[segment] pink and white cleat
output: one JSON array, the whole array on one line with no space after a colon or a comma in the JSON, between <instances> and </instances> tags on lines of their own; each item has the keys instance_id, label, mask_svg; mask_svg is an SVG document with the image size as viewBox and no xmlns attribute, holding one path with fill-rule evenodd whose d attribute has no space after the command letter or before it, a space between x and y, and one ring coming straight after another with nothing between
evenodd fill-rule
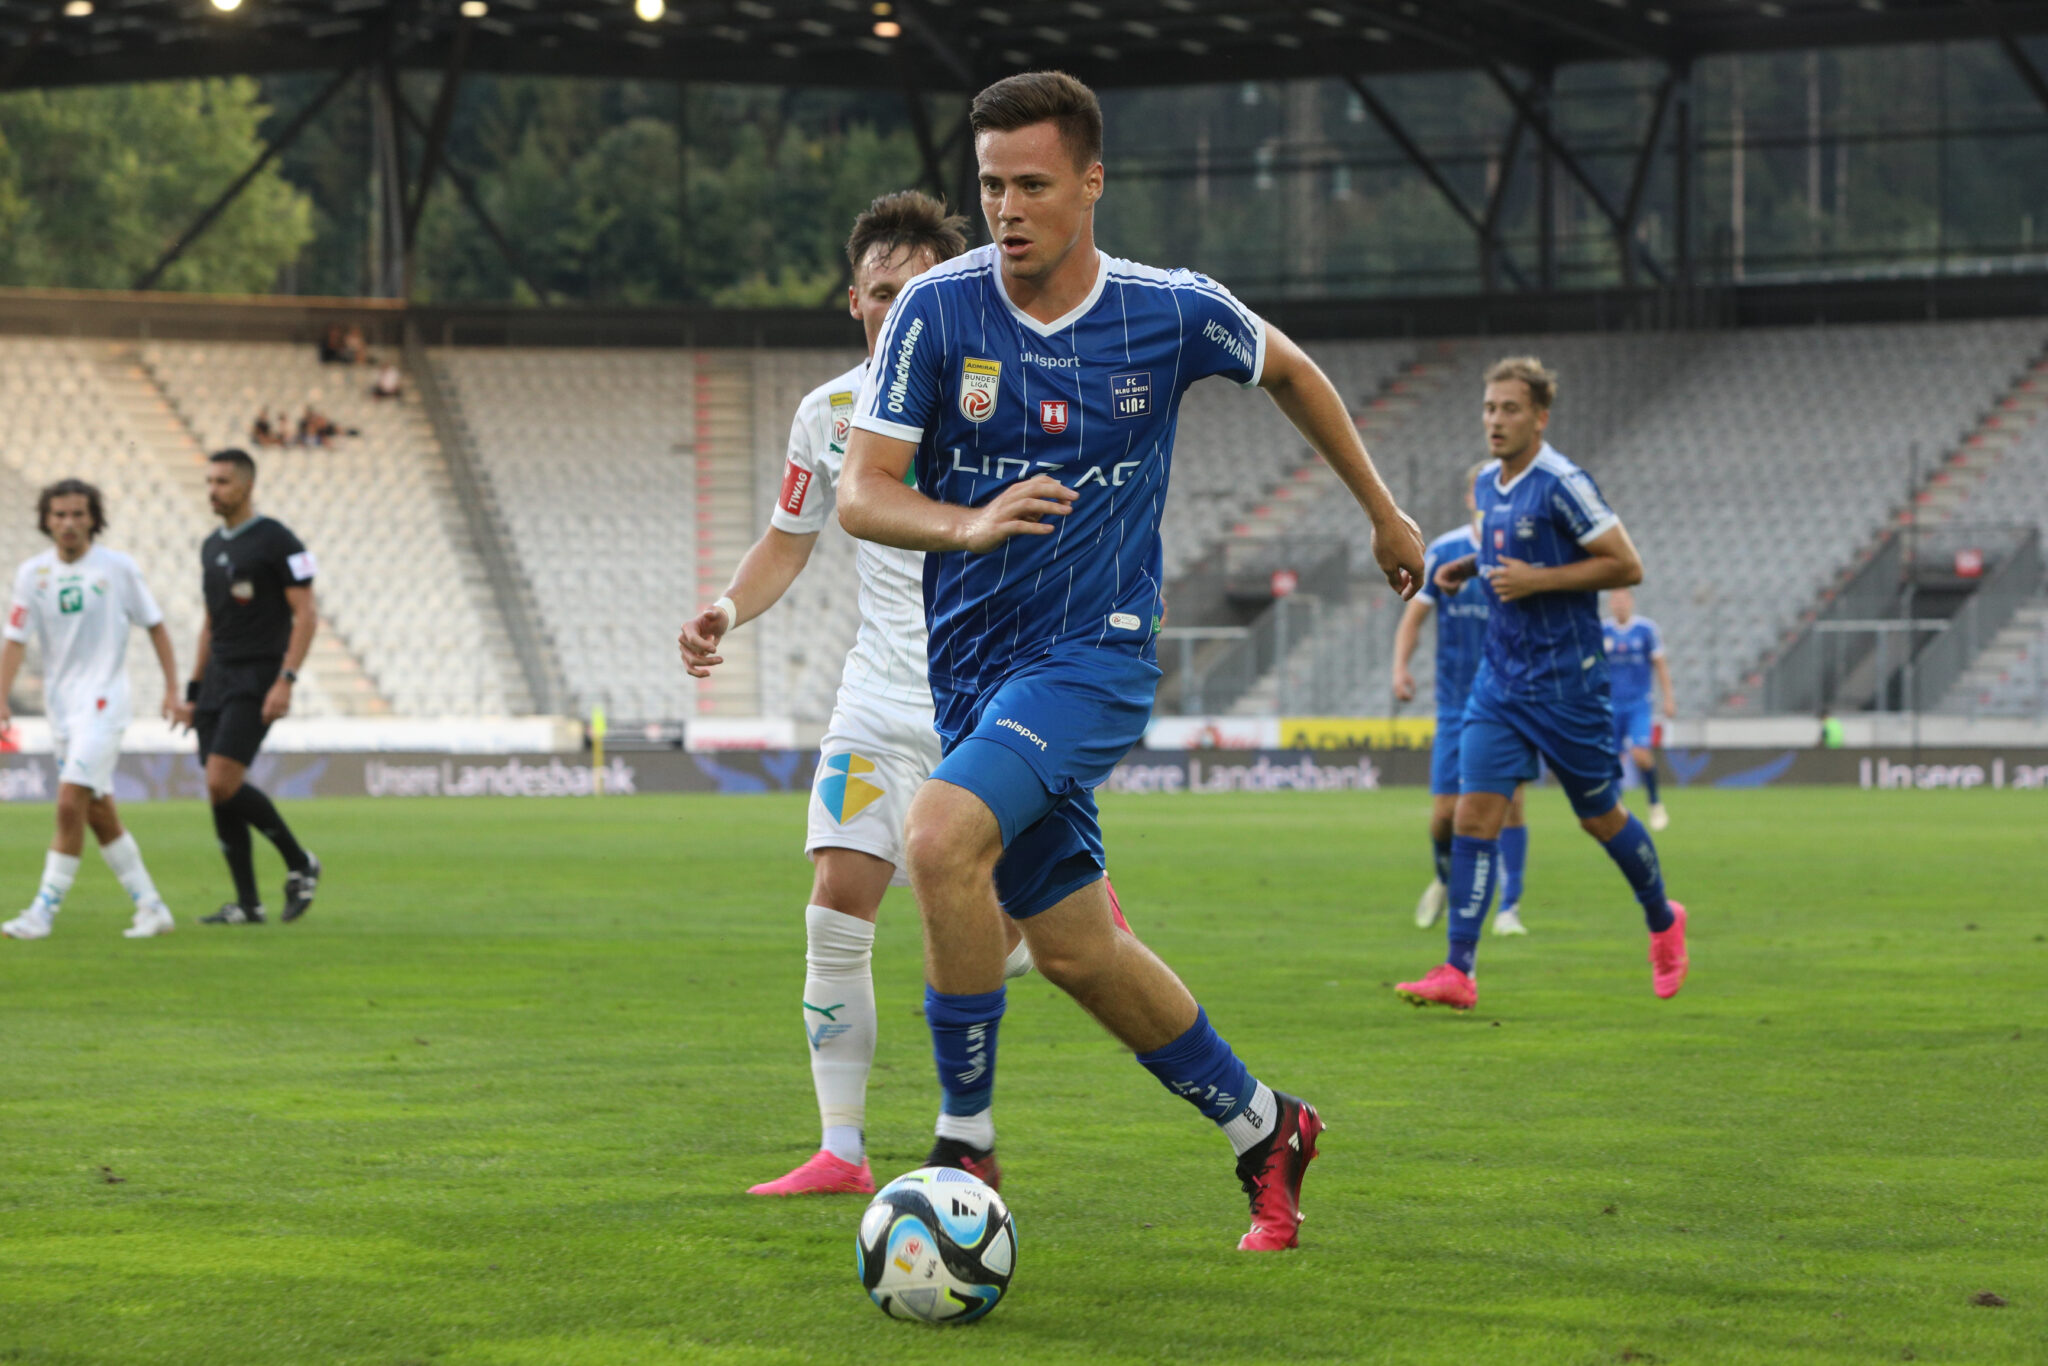
<instances>
[{"instance_id":1,"label":"pink and white cleat","mask_svg":"<svg viewBox=\"0 0 2048 1366\"><path fill-rule=\"evenodd\" d=\"M1397 995L1418 1006L1436 1004L1448 1006L1455 1010L1471 1010L1476 1004L1476 980L1448 963L1440 964L1418 981L1400 983L1395 988Z\"/></svg>"},{"instance_id":2,"label":"pink and white cleat","mask_svg":"<svg viewBox=\"0 0 2048 1366\"><path fill-rule=\"evenodd\" d=\"M870 1168L865 1159L857 1166L839 1158L827 1150L822 1149L809 1160L781 1178L749 1188L748 1194L772 1196L816 1194L871 1194L876 1190Z\"/></svg>"},{"instance_id":3,"label":"pink and white cleat","mask_svg":"<svg viewBox=\"0 0 2048 1366\"><path fill-rule=\"evenodd\" d=\"M1667 999L1676 995L1686 980L1689 963L1686 942L1687 911L1680 902L1666 898L1674 917L1671 928L1650 934L1649 961L1653 969L1653 986L1657 997Z\"/></svg>"}]
</instances>

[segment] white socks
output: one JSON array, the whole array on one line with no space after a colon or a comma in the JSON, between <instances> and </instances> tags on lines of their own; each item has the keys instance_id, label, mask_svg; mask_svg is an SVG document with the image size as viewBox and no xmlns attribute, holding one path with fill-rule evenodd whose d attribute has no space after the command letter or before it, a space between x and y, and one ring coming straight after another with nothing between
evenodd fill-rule
<instances>
[{"instance_id":1,"label":"white socks","mask_svg":"<svg viewBox=\"0 0 2048 1366\"><path fill-rule=\"evenodd\" d=\"M1232 1145L1236 1155L1240 1156L1273 1134L1277 1113L1277 1102L1273 1092L1265 1083L1259 1082L1250 1103L1245 1110L1221 1126Z\"/></svg>"},{"instance_id":2,"label":"white socks","mask_svg":"<svg viewBox=\"0 0 2048 1366\"><path fill-rule=\"evenodd\" d=\"M940 1113L934 1132L937 1137L964 1142L984 1151L994 1148L995 1132L991 1108L967 1117Z\"/></svg>"},{"instance_id":3,"label":"white socks","mask_svg":"<svg viewBox=\"0 0 2048 1366\"><path fill-rule=\"evenodd\" d=\"M40 907L46 915L55 915L72 886L80 865L80 856L62 854L52 850L47 852L43 877L36 896L35 906Z\"/></svg>"},{"instance_id":4,"label":"white socks","mask_svg":"<svg viewBox=\"0 0 2048 1366\"><path fill-rule=\"evenodd\" d=\"M161 905L161 899L146 868L138 845L131 832L124 832L120 839L102 846L103 858L138 907Z\"/></svg>"},{"instance_id":5,"label":"white socks","mask_svg":"<svg viewBox=\"0 0 2048 1366\"><path fill-rule=\"evenodd\" d=\"M871 965L874 925L822 906L807 906L807 969L802 1010L824 1135L824 1147L842 1160L855 1163L862 1161L866 1086L875 1051L877 1020Z\"/></svg>"}]
</instances>

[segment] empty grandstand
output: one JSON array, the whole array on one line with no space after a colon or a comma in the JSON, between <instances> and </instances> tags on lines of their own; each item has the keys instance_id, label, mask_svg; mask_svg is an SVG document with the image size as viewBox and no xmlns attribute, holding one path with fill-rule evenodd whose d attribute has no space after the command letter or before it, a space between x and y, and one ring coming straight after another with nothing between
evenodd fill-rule
<instances>
[{"instance_id":1,"label":"empty grandstand","mask_svg":"<svg viewBox=\"0 0 2048 1366\"><path fill-rule=\"evenodd\" d=\"M1550 439L1598 476L1646 556L1641 608L1665 625L1683 709L1694 716L1748 701L1758 678L1910 509L1921 526L2048 523L2048 323L2021 321L1313 343L1393 483L1433 532L1459 516L1456 478L1476 451L1481 372L1499 355L1535 351L1564 377ZM853 349L523 349L450 347L424 352L475 468L488 522L502 529L564 712L646 722L760 715L823 722L857 618L851 542L832 526L785 604L734 639L725 671L707 687L676 668L673 636L685 613L718 590L767 517L796 399L857 357ZM310 347L283 343L16 341L0 342L0 479L15 502L47 480L76 472L108 488L117 544L134 552L164 601L182 652L198 630L194 549L209 525L200 482L204 451L247 441L254 414L319 408L345 432L326 445L262 448L261 502L298 527L322 557L323 642L300 708L307 715L507 715L538 709L506 619L426 404L371 398L367 370L321 364ZM1223 645L1190 654L1202 676L1167 691L1188 706L1382 714L1395 604L1370 574L1363 523L1351 501L1263 396L1212 383L1192 390L1183 411L1166 542L1174 627L1227 637L1245 611L1202 618L1199 582L1240 551L1299 556L1346 543L1352 568L1347 589L1294 602L1291 633L1253 668ZM1985 631L1982 659L1927 705L1990 715L2039 710L2042 611L2027 607ZM18 562L41 543L20 516L0 531L0 549ZM150 662L135 651L136 684L153 686Z\"/></svg>"}]
</instances>

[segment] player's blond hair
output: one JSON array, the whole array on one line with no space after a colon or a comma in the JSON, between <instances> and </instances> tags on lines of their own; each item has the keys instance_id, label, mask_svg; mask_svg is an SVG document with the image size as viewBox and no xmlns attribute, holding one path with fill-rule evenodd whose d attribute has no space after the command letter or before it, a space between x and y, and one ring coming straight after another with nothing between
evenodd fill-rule
<instances>
[{"instance_id":1,"label":"player's blond hair","mask_svg":"<svg viewBox=\"0 0 2048 1366\"><path fill-rule=\"evenodd\" d=\"M1484 379L1486 384L1520 379L1527 386L1532 403L1539 409L1548 410L1553 406L1557 394L1558 377L1535 356L1516 356L1499 359L1486 373Z\"/></svg>"}]
</instances>

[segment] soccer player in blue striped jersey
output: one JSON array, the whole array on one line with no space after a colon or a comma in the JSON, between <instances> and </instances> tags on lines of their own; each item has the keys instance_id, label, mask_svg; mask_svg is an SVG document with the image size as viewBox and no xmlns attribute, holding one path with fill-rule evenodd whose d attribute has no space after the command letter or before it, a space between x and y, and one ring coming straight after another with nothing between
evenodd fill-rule
<instances>
[{"instance_id":1,"label":"soccer player in blue striped jersey","mask_svg":"<svg viewBox=\"0 0 2048 1366\"><path fill-rule=\"evenodd\" d=\"M1101 113L1092 91L1060 72L1011 77L980 92L972 107L982 204L993 241L916 279L893 304L857 407L840 493L841 522L854 536L923 551L931 681L944 759L911 805L905 847L926 933L927 1000L943 1106L931 1161L996 1179L992 1101L1003 998L1001 914L1017 920L1042 974L1073 996L1163 1083L1223 1128L1253 1215L1240 1248L1267 1251L1296 1246L1300 1182L1323 1124L1313 1108L1254 1079L1172 971L1134 938L1113 930L1094 790L1142 735L1156 690L1163 514L1179 399L1188 386L1212 374L1263 388L1352 490L1374 527L1375 559L1404 597L1420 586L1423 540L1378 477L1339 395L1302 351L1206 277L1113 259L1095 249L1092 211L1103 190Z\"/></svg>"},{"instance_id":2,"label":"soccer player in blue striped jersey","mask_svg":"<svg viewBox=\"0 0 2048 1366\"><path fill-rule=\"evenodd\" d=\"M1453 594L1437 588L1431 579L1441 566L1477 553L1478 541L1473 520L1432 540L1425 553L1424 585L1408 603L1396 634L1392 686L1397 701L1412 701L1418 689L1409 666L1418 645L1423 621L1434 611L1437 618L1434 685L1436 716L1432 747L1430 835L1434 851L1435 875L1416 906L1415 918L1418 928L1430 928L1447 908L1455 807L1459 793L1459 759L1464 707L1483 652L1491 605L1483 585L1470 580ZM1519 916L1527 849L1523 788L1516 788L1501 834L1502 883L1500 912L1492 919L1496 935L1526 934ZM1481 466L1475 463L1464 475L1464 501L1468 514L1476 514L1472 490Z\"/></svg>"},{"instance_id":3,"label":"soccer player in blue striped jersey","mask_svg":"<svg viewBox=\"0 0 2048 1366\"><path fill-rule=\"evenodd\" d=\"M1668 827L1668 813L1660 798L1655 746L1657 730L1653 717L1652 679L1661 688L1664 719L1676 716L1675 696L1661 632L1654 621L1635 614L1633 592L1625 588L1611 591L1607 598L1611 615L1603 624L1603 643L1608 665L1614 710L1617 749L1627 749L1641 777L1649 805L1647 826L1654 832Z\"/></svg>"},{"instance_id":4,"label":"soccer player in blue striped jersey","mask_svg":"<svg viewBox=\"0 0 2048 1366\"><path fill-rule=\"evenodd\" d=\"M1632 586L1643 576L1640 558L1618 516L1609 508L1592 478L1544 441L1557 378L1534 357L1515 357L1498 362L1487 374L1482 413L1493 460L1481 470L1474 488L1479 549L1436 570L1435 584L1448 593L1479 577L1492 603L1483 656L1465 709L1460 748L1460 793L1455 814L1449 901L1447 961L1417 981L1398 984L1396 992L1418 1005L1441 1004L1465 1010L1476 1004L1475 956L1501 860L1500 835L1513 791L1537 776L1539 759L1555 773L1583 828L1599 842L1627 879L1646 917L1654 993L1675 996L1686 976L1686 909L1668 898L1651 835L1620 801L1620 773L1598 606L1599 591Z\"/></svg>"}]
</instances>

